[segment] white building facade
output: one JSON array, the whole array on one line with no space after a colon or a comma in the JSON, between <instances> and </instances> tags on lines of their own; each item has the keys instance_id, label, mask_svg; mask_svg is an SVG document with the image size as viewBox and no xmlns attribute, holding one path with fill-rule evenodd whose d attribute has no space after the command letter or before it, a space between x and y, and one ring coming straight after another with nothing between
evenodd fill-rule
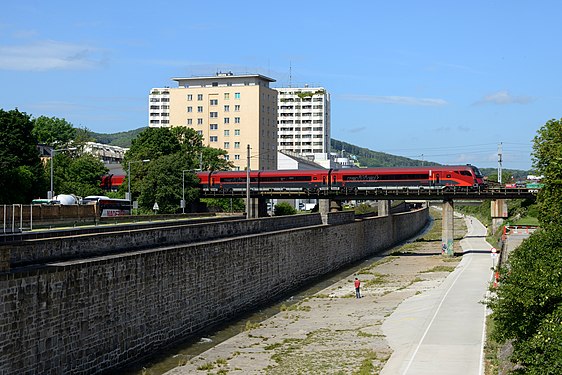
<instances>
[{"instance_id":1,"label":"white building facade","mask_svg":"<svg viewBox=\"0 0 562 375\"><path fill-rule=\"evenodd\" d=\"M278 92L277 124L278 136L277 146L279 151L287 151L294 154L312 156L315 162L323 165L327 163L325 167L329 167L329 159L331 133L330 108L330 94L322 87L310 87L306 86L299 88L292 87L286 88L275 88Z\"/></svg>"}]
</instances>

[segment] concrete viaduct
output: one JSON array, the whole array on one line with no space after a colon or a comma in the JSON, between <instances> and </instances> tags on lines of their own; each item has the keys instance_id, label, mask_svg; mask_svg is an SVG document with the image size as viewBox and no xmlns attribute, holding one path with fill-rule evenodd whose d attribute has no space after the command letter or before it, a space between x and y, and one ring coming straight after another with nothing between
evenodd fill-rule
<instances>
[{"instance_id":1,"label":"concrete viaduct","mask_svg":"<svg viewBox=\"0 0 562 375\"><path fill-rule=\"evenodd\" d=\"M390 211L390 201L394 200L427 201L441 201L443 205L442 236L442 255L453 256L454 228L454 202L491 200L491 212L493 232L499 227L507 216L507 199L517 199L536 198L537 189L515 188L498 188L476 189L465 187L445 189L435 189L412 187L409 188L390 188L371 190L356 191L352 193L348 193L337 191L320 191L315 193L296 191L251 191L250 207L248 211L251 217L258 217L267 216L266 207L266 200L274 198L281 199L319 199L319 212L323 214L335 211L341 211L342 207L341 201L352 200L378 200L378 211L380 216L388 215ZM206 197L232 197L247 198L246 190L235 192L201 192Z\"/></svg>"}]
</instances>

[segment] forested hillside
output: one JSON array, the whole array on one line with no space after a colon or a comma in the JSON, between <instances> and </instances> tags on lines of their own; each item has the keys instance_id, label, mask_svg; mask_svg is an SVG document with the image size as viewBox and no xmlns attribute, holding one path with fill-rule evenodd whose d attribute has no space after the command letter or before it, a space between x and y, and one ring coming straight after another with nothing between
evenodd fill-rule
<instances>
[{"instance_id":1,"label":"forested hillside","mask_svg":"<svg viewBox=\"0 0 562 375\"><path fill-rule=\"evenodd\" d=\"M94 138L95 142L117 146L127 148L131 146L132 139L136 138L146 127L140 128L124 132L113 133L111 134L90 132L90 136Z\"/></svg>"},{"instance_id":2,"label":"forested hillside","mask_svg":"<svg viewBox=\"0 0 562 375\"><path fill-rule=\"evenodd\" d=\"M438 163L427 161L417 160L385 153L373 151L369 149L360 147L341 141L335 139L331 139L331 148L332 152L340 152L344 150L346 155L350 154L355 156L361 167L397 167L410 166L433 165L439 165Z\"/></svg>"}]
</instances>

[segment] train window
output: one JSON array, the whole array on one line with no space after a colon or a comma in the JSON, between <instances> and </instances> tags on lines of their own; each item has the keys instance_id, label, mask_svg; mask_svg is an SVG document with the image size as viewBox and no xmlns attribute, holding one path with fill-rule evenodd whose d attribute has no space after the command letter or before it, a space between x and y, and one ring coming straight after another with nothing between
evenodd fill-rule
<instances>
[{"instance_id":1,"label":"train window","mask_svg":"<svg viewBox=\"0 0 562 375\"><path fill-rule=\"evenodd\" d=\"M466 176L471 176L473 175L469 172L471 171L462 170L464 171L460 171L460 174Z\"/></svg>"}]
</instances>

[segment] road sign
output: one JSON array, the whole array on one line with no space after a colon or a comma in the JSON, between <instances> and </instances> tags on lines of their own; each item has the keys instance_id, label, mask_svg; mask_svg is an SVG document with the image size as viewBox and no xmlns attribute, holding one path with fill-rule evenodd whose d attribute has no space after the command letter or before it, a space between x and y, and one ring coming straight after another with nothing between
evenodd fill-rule
<instances>
[{"instance_id":1,"label":"road sign","mask_svg":"<svg viewBox=\"0 0 562 375\"><path fill-rule=\"evenodd\" d=\"M158 209L159 211L159 207L157 202L156 201L153 207L153 210L157 211Z\"/></svg>"}]
</instances>

